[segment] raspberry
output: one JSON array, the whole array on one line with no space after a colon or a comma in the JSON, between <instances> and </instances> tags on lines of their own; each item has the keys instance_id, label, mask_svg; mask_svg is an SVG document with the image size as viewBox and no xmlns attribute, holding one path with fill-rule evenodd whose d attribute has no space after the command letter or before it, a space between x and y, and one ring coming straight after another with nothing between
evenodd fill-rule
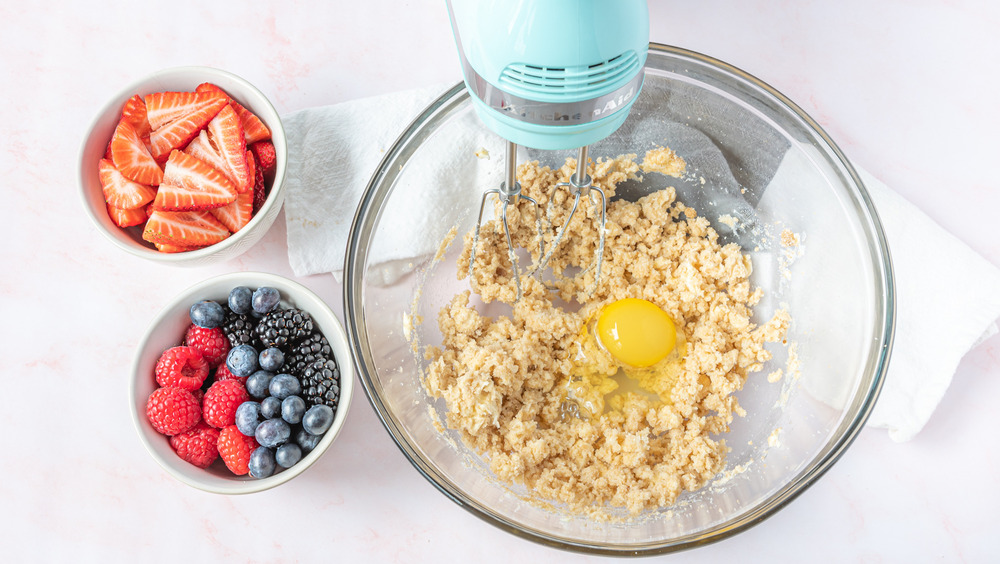
<instances>
[{"instance_id":1,"label":"raspberry","mask_svg":"<svg viewBox=\"0 0 1000 564\"><path fill-rule=\"evenodd\" d=\"M247 377L239 377L233 374L228 368L225 362L223 362L217 367L215 374L215 381L236 380L244 384L246 383Z\"/></svg>"},{"instance_id":2,"label":"raspberry","mask_svg":"<svg viewBox=\"0 0 1000 564\"><path fill-rule=\"evenodd\" d=\"M224 380L213 383L206 392L203 401L203 410L204 420L210 425L217 428L221 428L235 424L235 413L240 404L250 399L243 383L237 380Z\"/></svg>"},{"instance_id":3,"label":"raspberry","mask_svg":"<svg viewBox=\"0 0 1000 564\"><path fill-rule=\"evenodd\" d=\"M157 362L154 372L156 381L161 386L166 387L171 386L190 390L194 390L200 387L208 375L209 371L209 365L198 351L192 347L180 346L166 350Z\"/></svg>"},{"instance_id":4,"label":"raspberry","mask_svg":"<svg viewBox=\"0 0 1000 564\"><path fill-rule=\"evenodd\" d=\"M201 407L191 391L182 388L170 386L159 388L152 393L147 401L146 412L148 419L156 431L162 434L170 436L185 432L195 426L201 419Z\"/></svg>"},{"instance_id":5,"label":"raspberry","mask_svg":"<svg viewBox=\"0 0 1000 564\"><path fill-rule=\"evenodd\" d=\"M219 430L212 427L201 421L188 431L170 437L169 441L171 446L182 459L200 468L207 468L219 455L218 446Z\"/></svg>"},{"instance_id":6,"label":"raspberry","mask_svg":"<svg viewBox=\"0 0 1000 564\"><path fill-rule=\"evenodd\" d=\"M259 445L254 437L248 437L242 434L235 425L230 425L220 431L217 445L219 454L228 468L236 475L246 475L249 471L249 463L251 454Z\"/></svg>"},{"instance_id":7,"label":"raspberry","mask_svg":"<svg viewBox=\"0 0 1000 564\"><path fill-rule=\"evenodd\" d=\"M228 354L230 347L230 343L220 328L207 329L191 324L186 333L185 340L186 345L195 349L202 355L210 367L214 367L223 362Z\"/></svg>"}]
</instances>

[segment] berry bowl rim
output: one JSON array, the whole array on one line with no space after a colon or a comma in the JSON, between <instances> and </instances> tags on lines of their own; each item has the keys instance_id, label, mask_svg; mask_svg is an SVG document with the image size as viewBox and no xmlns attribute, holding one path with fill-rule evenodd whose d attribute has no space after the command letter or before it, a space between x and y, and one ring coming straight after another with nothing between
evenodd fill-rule
<instances>
[{"instance_id":1,"label":"berry bowl rim","mask_svg":"<svg viewBox=\"0 0 1000 564\"><path fill-rule=\"evenodd\" d=\"M128 399L133 424L142 444L153 459L170 475L189 486L208 492L220 494L247 494L268 490L291 480L311 467L328 450L342 430L350 408L354 385L354 370L346 333L340 321L330 307L315 293L297 282L281 276L260 272L239 272L215 276L191 286L177 295L156 314L138 342L129 374ZM201 299L220 299L221 291L226 288L225 297L234 286L274 287L281 293L282 303L302 308L310 314L330 344L341 374L340 399L333 423L316 447L293 466L262 479L232 475L196 467L177 456L169 445L168 438L155 431L145 416L145 406L149 395L157 386L153 377L155 362L166 348L177 345L183 338L183 331L191 323L188 314L190 305Z\"/></svg>"},{"instance_id":2,"label":"berry bowl rim","mask_svg":"<svg viewBox=\"0 0 1000 564\"><path fill-rule=\"evenodd\" d=\"M287 161L287 141L280 116L267 96L247 80L229 71L207 66L178 66L160 70L134 81L116 93L95 116L87 129L79 150L79 193L84 209L99 232L118 248L132 255L155 262L178 266L202 266L234 258L248 250L270 229L284 201L284 185ZM145 95L153 92L193 90L202 82L211 82L224 90L233 98L260 118L271 131L271 141L275 148L276 166L270 189L263 205L244 228L218 243L200 249L179 253L160 252L138 239L134 231L118 227L108 215L98 173L98 165L113 134L125 102L135 94Z\"/></svg>"}]
</instances>

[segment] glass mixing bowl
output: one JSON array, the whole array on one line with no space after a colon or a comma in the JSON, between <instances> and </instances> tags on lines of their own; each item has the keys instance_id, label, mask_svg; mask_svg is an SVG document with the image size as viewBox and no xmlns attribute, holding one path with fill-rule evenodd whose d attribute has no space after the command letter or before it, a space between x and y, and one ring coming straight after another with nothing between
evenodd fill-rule
<instances>
[{"instance_id":1,"label":"glass mixing bowl","mask_svg":"<svg viewBox=\"0 0 1000 564\"><path fill-rule=\"evenodd\" d=\"M737 242L753 259L752 283L764 289L765 297L755 309L755 319L768 320L776 308L787 307L792 317L787 346L771 347L774 358L750 377L738 397L748 415L734 420L725 440L730 449L724 470L702 489L682 494L674 506L605 522L539 504L523 486L499 481L477 454L465 447L456 432L439 427L444 404L426 395L420 379L427 362L422 347L441 343L436 321L439 310L468 283L456 277L461 235L435 261L435 250L454 226L462 235L474 227L483 190L500 186L504 142L480 125L462 83L440 96L412 123L386 155L365 192L353 224L345 267L345 310L354 359L368 397L394 441L419 472L448 497L478 517L519 536L561 548L601 554L645 555L693 547L738 533L773 514L821 476L852 443L872 409L882 385L892 341L894 313L892 270L885 237L869 196L845 156L815 122L779 92L736 68L696 53L661 45L651 45L643 90L621 130L590 148L591 159L643 152L663 144L687 160L688 172L680 179L651 174L620 186L617 197L632 199L671 184L680 200L711 221L723 242ZM518 157L558 166L575 152L541 152L523 149ZM799 235L799 246L782 244L784 230Z\"/></svg>"}]
</instances>

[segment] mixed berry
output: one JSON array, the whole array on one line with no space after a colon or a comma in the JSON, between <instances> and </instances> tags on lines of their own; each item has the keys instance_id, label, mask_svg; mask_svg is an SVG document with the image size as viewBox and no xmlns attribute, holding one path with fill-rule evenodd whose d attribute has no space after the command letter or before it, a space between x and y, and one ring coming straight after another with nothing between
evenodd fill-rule
<instances>
[{"instance_id":1,"label":"mixed berry","mask_svg":"<svg viewBox=\"0 0 1000 564\"><path fill-rule=\"evenodd\" d=\"M192 323L186 330L183 343L164 351L155 366L154 377L159 387L147 399L146 416L156 431L168 436L172 448L184 460L203 469L220 459L232 473L261 479L293 466L314 448L332 425L339 401L340 374L331 346L305 310L281 307L279 291L268 286L253 290L243 286L232 289L224 305L210 299L192 304L189 314Z\"/></svg>"}]
</instances>

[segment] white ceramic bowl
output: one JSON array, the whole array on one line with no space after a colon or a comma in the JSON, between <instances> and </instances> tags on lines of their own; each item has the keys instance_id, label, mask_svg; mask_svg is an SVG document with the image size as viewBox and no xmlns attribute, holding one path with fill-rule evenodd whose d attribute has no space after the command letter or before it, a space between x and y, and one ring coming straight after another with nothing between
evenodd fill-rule
<instances>
[{"instance_id":1,"label":"white ceramic bowl","mask_svg":"<svg viewBox=\"0 0 1000 564\"><path fill-rule=\"evenodd\" d=\"M332 310L314 293L300 284L279 276L263 273L242 272L222 275L202 282L184 291L171 300L153 320L139 342L131 369L128 397L132 418L140 439L152 457L172 476L195 488L219 494L244 494L266 490L287 482L304 471L319 459L335 440L344 425L352 399L354 370L344 329ZM276 288L280 292L282 307L298 307L312 315L315 326L325 335L332 349L341 374L340 400L333 423L316 448L307 454L296 465L263 479L233 475L219 459L205 470L183 460L172 450L167 437L154 430L145 415L148 396L158 387L154 378L154 367L163 351L182 342L185 330L190 324L189 311L192 304L205 299L225 304L231 288L244 285L253 289L264 286Z\"/></svg>"},{"instance_id":2,"label":"white ceramic bowl","mask_svg":"<svg viewBox=\"0 0 1000 564\"><path fill-rule=\"evenodd\" d=\"M161 70L124 88L116 94L98 114L87 133L80 151L80 186L84 207L99 231L120 249L139 257L166 264L188 266L201 266L231 259L245 252L263 237L275 220L284 200L283 184L287 159L287 149L284 131L278 114L265 95L247 81L229 72L207 67L190 66ZM214 83L261 119L270 130L276 154L276 168L268 197L259 211L244 228L221 242L201 249L180 253L162 253L141 238L141 226L123 229L114 224L108 215L99 177L98 165L113 134L125 102L135 94L143 95L164 91L192 91L203 82Z\"/></svg>"}]
</instances>

